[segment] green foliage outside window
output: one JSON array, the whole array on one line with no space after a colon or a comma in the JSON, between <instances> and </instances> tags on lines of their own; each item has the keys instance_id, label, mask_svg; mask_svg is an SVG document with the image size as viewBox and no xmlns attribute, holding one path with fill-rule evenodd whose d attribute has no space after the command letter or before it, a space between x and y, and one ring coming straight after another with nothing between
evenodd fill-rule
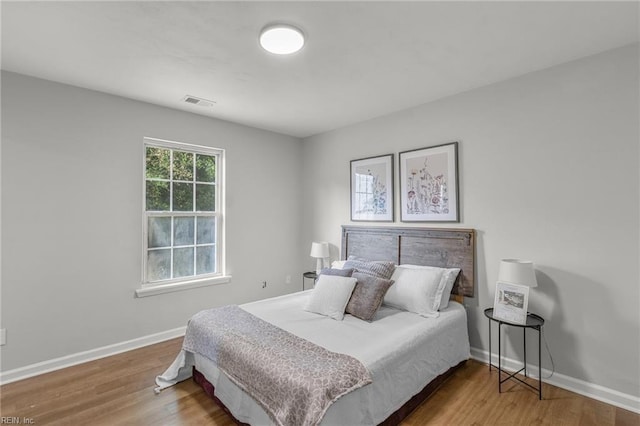
<instances>
[{"instance_id":1,"label":"green foliage outside window","mask_svg":"<svg viewBox=\"0 0 640 426\"><path fill-rule=\"evenodd\" d=\"M147 179L170 179L170 150L161 148L151 147L146 147L146 175Z\"/></svg>"},{"instance_id":2,"label":"green foliage outside window","mask_svg":"<svg viewBox=\"0 0 640 426\"><path fill-rule=\"evenodd\" d=\"M194 154L189 152L153 147L146 147L146 211L215 211L215 195L216 157L202 154Z\"/></svg>"},{"instance_id":3,"label":"green foliage outside window","mask_svg":"<svg viewBox=\"0 0 640 426\"><path fill-rule=\"evenodd\" d=\"M146 207L147 211L169 211L170 207L170 195L169 182L159 181L154 181L146 180Z\"/></svg>"},{"instance_id":4,"label":"green foliage outside window","mask_svg":"<svg viewBox=\"0 0 640 426\"><path fill-rule=\"evenodd\" d=\"M173 162L173 180L189 181L193 181L193 164L194 154L188 152L174 151Z\"/></svg>"},{"instance_id":5,"label":"green foliage outside window","mask_svg":"<svg viewBox=\"0 0 640 426\"><path fill-rule=\"evenodd\" d=\"M217 234L216 191L217 156L196 153L177 149L153 146L147 146L145 150L145 208L147 213L146 273L145 278L146 282L154 282L217 273Z\"/></svg>"},{"instance_id":6,"label":"green foliage outside window","mask_svg":"<svg viewBox=\"0 0 640 426\"><path fill-rule=\"evenodd\" d=\"M216 167L215 161L215 157L201 154L196 154L196 181L200 182L215 183Z\"/></svg>"}]
</instances>

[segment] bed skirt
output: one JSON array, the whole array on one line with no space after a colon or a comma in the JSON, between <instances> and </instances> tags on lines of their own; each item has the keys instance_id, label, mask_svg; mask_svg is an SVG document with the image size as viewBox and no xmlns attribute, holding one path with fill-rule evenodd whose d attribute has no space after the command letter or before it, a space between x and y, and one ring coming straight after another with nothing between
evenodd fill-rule
<instances>
[{"instance_id":1,"label":"bed skirt","mask_svg":"<svg viewBox=\"0 0 640 426\"><path fill-rule=\"evenodd\" d=\"M415 395L379 425L380 426L394 426L400 424L401 421L407 417L432 394L456 371L465 365L466 361L465 359L458 364L437 377L427 384L420 392ZM194 365L192 368L192 375L194 382L198 384L210 398L212 398L234 421L238 426L251 426L246 423L240 422L215 395L215 386L209 382L204 375L197 370Z\"/></svg>"}]
</instances>

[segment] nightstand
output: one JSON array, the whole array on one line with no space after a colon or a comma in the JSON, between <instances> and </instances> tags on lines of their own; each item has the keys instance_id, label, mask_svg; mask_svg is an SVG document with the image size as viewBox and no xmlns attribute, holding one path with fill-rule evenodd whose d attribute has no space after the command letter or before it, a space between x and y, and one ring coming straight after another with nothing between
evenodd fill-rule
<instances>
[{"instance_id":1,"label":"nightstand","mask_svg":"<svg viewBox=\"0 0 640 426\"><path fill-rule=\"evenodd\" d=\"M318 275L315 271L312 271L303 273L302 286L302 288L303 292L305 289L305 279L313 279L313 283L315 284L316 279L317 281Z\"/></svg>"},{"instance_id":2,"label":"nightstand","mask_svg":"<svg viewBox=\"0 0 640 426\"><path fill-rule=\"evenodd\" d=\"M538 392L539 399L542 400L541 349L541 339L542 327L545 321L542 317L532 313L527 313L526 324L517 324L500 319L493 316L493 308L484 309L484 314L489 320L489 372L492 367L498 369L499 393L501 393L501 384L510 379L513 379ZM523 341L524 367L517 371L512 373L505 372L502 368L501 357L501 329L502 325L514 327L518 327L523 329ZM524 372L525 379L527 376L526 343L526 329L530 328L538 332L538 388L535 387L515 376L521 372ZM492 363L491 336L491 322L498 322L498 367ZM502 376L503 373L507 375L503 380Z\"/></svg>"}]
</instances>

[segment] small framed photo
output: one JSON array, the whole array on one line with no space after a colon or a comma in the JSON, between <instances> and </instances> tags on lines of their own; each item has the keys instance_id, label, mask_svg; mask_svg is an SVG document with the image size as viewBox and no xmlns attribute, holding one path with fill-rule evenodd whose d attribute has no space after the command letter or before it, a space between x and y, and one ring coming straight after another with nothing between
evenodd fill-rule
<instances>
[{"instance_id":1,"label":"small framed photo","mask_svg":"<svg viewBox=\"0 0 640 426\"><path fill-rule=\"evenodd\" d=\"M458 143L453 142L446 144L409 151L401 152L399 156L400 166L400 188L401 222L429 222L433 221L454 222L459 222L458 165L457 153Z\"/></svg>"},{"instance_id":2,"label":"small framed photo","mask_svg":"<svg viewBox=\"0 0 640 426\"><path fill-rule=\"evenodd\" d=\"M529 293L529 287L527 286L497 282L495 295L493 316L498 319L517 324L526 324Z\"/></svg>"},{"instance_id":3,"label":"small framed photo","mask_svg":"<svg viewBox=\"0 0 640 426\"><path fill-rule=\"evenodd\" d=\"M350 162L351 176L351 221L373 221L392 222L394 218L393 170L394 154L380 156L354 160Z\"/></svg>"}]
</instances>

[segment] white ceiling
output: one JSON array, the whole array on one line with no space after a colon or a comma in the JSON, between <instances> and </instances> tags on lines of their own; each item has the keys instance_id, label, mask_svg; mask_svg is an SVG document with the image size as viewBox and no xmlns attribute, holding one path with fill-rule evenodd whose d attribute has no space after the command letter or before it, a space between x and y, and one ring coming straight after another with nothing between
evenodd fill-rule
<instances>
[{"instance_id":1,"label":"white ceiling","mask_svg":"<svg viewBox=\"0 0 640 426\"><path fill-rule=\"evenodd\" d=\"M292 135L303 138L568 61L638 41L638 2L273 2L181 2L5 2L1 3L2 25L2 69L105 92ZM309 39L301 52L284 58L269 54L258 47L258 32L267 24L277 22L292 23L300 27ZM186 94L216 101L210 109L181 102Z\"/></svg>"}]
</instances>

